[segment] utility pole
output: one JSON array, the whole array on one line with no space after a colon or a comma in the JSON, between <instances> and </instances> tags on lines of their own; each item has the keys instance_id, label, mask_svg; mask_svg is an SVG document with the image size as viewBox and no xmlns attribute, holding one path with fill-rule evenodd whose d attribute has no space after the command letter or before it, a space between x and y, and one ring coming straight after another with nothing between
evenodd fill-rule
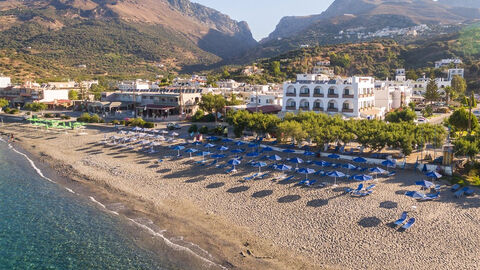
<instances>
[{"instance_id":1,"label":"utility pole","mask_svg":"<svg viewBox=\"0 0 480 270\"><path fill-rule=\"evenodd\" d=\"M136 88L134 85L133 92L133 104L134 114L134 118L137 118L136 102Z\"/></svg>"}]
</instances>

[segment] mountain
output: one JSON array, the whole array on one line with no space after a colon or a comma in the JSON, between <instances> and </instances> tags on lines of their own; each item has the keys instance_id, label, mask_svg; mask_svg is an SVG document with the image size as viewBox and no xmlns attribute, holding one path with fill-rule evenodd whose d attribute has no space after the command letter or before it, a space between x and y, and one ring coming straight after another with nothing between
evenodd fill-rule
<instances>
[{"instance_id":1,"label":"mountain","mask_svg":"<svg viewBox=\"0 0 480 270\"><path fill-rule=\"evenodd\" d=\"M246 22L238 22L215 10L186 0L2 0L0 4L0 73L12 72L12 68L17 68L25 76L38 76L47 65L52 66L54 76L55 70L73 73L108 73L112 74L145 72L158 73L165 67L178 69L190 65L210 65L244 52L257 45ZM87 71L78 71L74 67L80 65L87 65Z\"/></svg>"},{"instance_id":2,"label":"mountain","mask_svg":"<svg viewBox=\"0 0 480 270\"><path fill-rule=\"evenodd\" d=\"M274 31L266 38L262 40L260 46L248 53L250 56L243 56L242 59L260 57L271 56L301 47L318 45L368 41L377 38L393 38L398 40L415 39L421 36L431 36L459 31L462 23L470 23L480 18L480 8L448 5L431 0L335 0L326 11L320 14L308 16L282 18ZM457 0L456 2L467 3L467 0L463 1Z\"/></svg>"},{"instance_id":3,"label":"mountain","mask_svg":"<svg viewBox=\"0 0 480 270\"><path fill-rule=\"evenodd\" d=\"M439 0L438 2L445 5L456 7L479 8L480 8L480 1L476 0Z\"/></svg>"}]
</instances>

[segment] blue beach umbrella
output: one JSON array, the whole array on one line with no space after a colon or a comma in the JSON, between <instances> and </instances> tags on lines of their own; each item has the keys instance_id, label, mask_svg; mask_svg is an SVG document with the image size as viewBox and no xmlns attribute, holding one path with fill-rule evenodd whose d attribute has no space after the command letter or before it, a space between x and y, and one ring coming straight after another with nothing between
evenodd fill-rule
<instances>
[{"instance_id":1,"label":"blue beach umbrella","mask_svg":"<svg viewBox=\"0 0 480 270\"><path fill-rule=\"evenodd\" d=\"M319 166L323 167L327 167L331 166L331 163L324 161L315 161L314 163Z\"/></svg>"},{"instance_id":2,"label":"blue beach umbrella","mask_svg":"<svg viewBox=\"0 0 480 270\"><path fill-rule=\"evenodd\" d=\"M422 180L421 181L417 181L416 180L415 185L421 186L423 188L429 188L434 186L434 183L430 182L431 181Z\"/></svg>"},{"instance_id":3,"label":"blue beach umbrella","mask_svg":"<svg viewBox=\"0 0 480 270\"><path fill-rule=\"evenodd\" d=\"M366 163L367 161L365 158L361 157L357 157L355 158L351 161L358 163Z\"/></svg>"},{"instance_id":4,"label":"blue beach umbrella","mask_svg":"<svg viewBox=\"0 0 480 270\"><path fill-rule=\"evenodd\" d=\"M259 173L261 172L261 168L264 167L268 166L267 165L265 162L257 162L253 164L253 167L258 167L259 169Z\"/></svg>"},{"instance_id":5,"label":"blue beach umbrella","mask_svg":"<svg viewBox=\"0 0 480 270\"><path fill-rule=\"evenodd\" d=\"M206 144L203 146L206 148L211 148L215 147L215 145L210 143Z\"/></svg>"},{"instance_id":6,"label":"blue beach umbrella","mask_svg":"<svg viewBox=\"0 0 480 270\"><path fill-rule=\"evenodd\" d=\"M283 171L290 171L292 168L293 167L283 164L279 165L278 164L275 168L276 170Z\"/></svg>"},{"instance_id":7,"label":"blue beach umbrella","mask_svg":"<svg viewBox=\"0 0 480 270\"><path fill-rule=\"evenodd\" d=\"M230 152L238 154L241 153L242 153L246 150L240 149L234 149L230 151Z\"/></svg>"},{"instance_id":8,"label":"blue beach umbrella","mask_svg":"<svg viewBox=\"0 0 480 270\"><path fill-rule=\"evenodd\" d=\"M224 152L222 151L227 151L229 148L225 146L222 146L218 148L218 150Z\"/></svg>"},{"instance_id":9,"label":"blue beach umbrella","mask_svg":"<svg viewBox=\"0 0 480 270\"><path fill-rule=\"evenodd\" d=\"M289 161L293 163L297 164L296 167L297 168L298 168L298 164L300 164L304 162L303 160L297 157L290 159Z\"/></svg>"},{"instance_id":10,"label":"blue beach umbrella","mask_svg":"<svg viewBox=\"0 0 480 270\"><path fill-rule=\"evenodd\" d=\"M200 153L199 151L197 155L202 156L202 162L206 161L205 160L205 156L211 155L213 153L206 151L201 151Z\"/></svg>"},{"instance_id":11,"label":"blue beach umbrella","mask_svg":"<svg viewBox=\"0 0 480 270\"><path fill-rule=\"evenodd\" d=\"M241 164L241 161L237 159L231 159L233 160L229 160L228 163L229 164L233 166L233 167L232 171L236 171L235 166L237 166Z\"/></svg>"},{"instance_id":12,"label":"blue beach umbrella","mask_svg":"<svg viewBox=\"0 0 480 270\"><path fill-rule=\"evenodd\" d=\"M197 141L196 141L192 143L193 145L197 146L203 144L201 142Z\"/></svg>"},{"instance_id":13,"label":"blue beach umbrella","mask_svg":"<svg viewBox=\"0 0 480 270\"><path fill-rule=\"evenodd\" d=\"M212 158L216 159L225 158L226 156L222 154L215 154L211 156Z\"/></svg>"},{"instance_id":14,"label":"blue beach umbrella","mask_svg":"<svg viewBox=\"0 0 480 270\"><path fill-rule=\"evenodd\" d=\"M249 142L248 147L253 148L255 148L259 146L258 144L254 143L250 143Z\"/></svg>"},{"instance_id":15,"label":"blue beach umbrella","mask_svg":"<svg viewBox=\"0 0 480 270\"><path fill-rule=\"evenodd\" d=\"M185 148L185 147L180 145L176 145L178 146L175 146L171 149L175 150L179 151L178 152L177 156L180 156L180 150L186 149Z\"/></svg>"},{"instance_id":16,"label":"blue beach umbrella","mask_svg":"<svg viewBox=\"0 0 480 270\"><path fill-rule=\"evenodd\" d=\"M191 160L192 157L192 153L194 153L198 151L197 149L191 148L189 149L188 149L184 152L189 153L190 157Z\"/></svg>"},{"instance_id":17,"label":"blue beach umbrella","mask_svg":"<svg viewBox=\"0 0 480 270\"><path fill-rule=\"evenodd\" d=\"M424 193L416 191L407 191L405 194L406 196L411 197L417 199L421 199L425 198L426 195Z\"/></svg>"},{"instance_id":18,"label":"blue beach umbrella","mask_svg":"<svg viewBox=\"0 0 480 270\"><path fill-rule=\"evenodd\" d=\"M341 157L339 155L335 154L331 154L327 156L329 158L334 159L338 159Z\"/></svg>"},{"instance_id":19,"label":"blue beach umbrella","mask_svg":"<svg viewBox=\"0 0 480 270\"><path fill-rule=\"evenodd\" d=\"M305 174L305 179L307 179L308 175L308 174L312 174L315 173L315 170L310 168L302 168L297 171L300 173Z\"/></svg>"},{"instance_id":20,"label":"blue beach umbrella","mask_svg":"<svg viewBox=\"0 0 480 270\"><path fill-rule=\"evenodd\" d=\"M369 170L370 172L375 174L377 179L378 175L378 174L382 174L387 172L387 171L379 167L373 167L375 168L370 168Z\"/></svg>"},{"instance_id":21,"label":"blue beach umbrella","mask_svg":"<svg viewBox=\"0 0 480 270\"><path fill-rule=\"evenodd\" d=\"M392 167L396 166L396 162L395 162L391 160L387 159L388 160L383 161L381 164L387 167L388 169L388 167Z\"/></svg>"},{"instance_id":22,"label":"blue beach umbrella","mask_svg":"<svg viewBox=\"0 0 480 270\"><path fill-rule=\"evenodd\" d=\"M425 174L426 176L434 179L438 179L442 177L442 175L434 171L431 171Z\"/></svg>"},{"instance_id":23,"label":"blue beach umbrella","mask_svg":"<svg viewBox=\"0 0 480 270\"><path fill-rule=\"evenodd\" d=\"M327 174L330 177L334 177L334 186L338 186L336 184L336 179L340 177L344 177L345 175L345 174L339 171L332 171Z\"/></svg>"},{"instance_id":24,"label":"blue beach umbrella","mask_svg":"<svg viewBox=\"0 0 480 270\"><path fill-rule=\"evenodd\" d=\"M342 167L347 169L349 170L353 170L357 168L355 165L348 163L347 164L343 164Z\"/></svg>"},{"instance_id":25,"label":"blue beach umbrella","mask_svg":"<svg viewBox=\"0 0 480 270\"><path fill-rule=\"evenodd\" d=\"M269 147L266 147L261 150L263 152L269 152L273 151L273 148Z\"/></svg>"},{"instance_id":26,"label":"blue beach umbrella","mask_svg":"<svg viewBox=\"0 0 480 270\"><path fill-rule=\"evenodd\" d=\"M277 161L281 161L282 159L280 156L276 155L271 155L273 156L269 156L268 159L270 160Z\"/></svg>"},{"instance_id":27,"label":"blue beach umbrella","mask_svg":"<svg viewBox=\"0 0 480 270\"><path fill-rule=\"evenodd\" d=\"M303 155L308 156L313 156L317 155L313 152L309 151L305 150L307 151L304 151Z\"/></svg>"},{"instance_id":28,"label":"blue beach umbrella","mask_svg":"<svg viewBox=\"0 0 480 270\"><path fill-rule=\"evenodd\" d=\"M357 175L354 175L353 178L354 180L361 181L369 181L373 179L373 177L369 175L361 174Z\"/></svg>"}]
</instances>

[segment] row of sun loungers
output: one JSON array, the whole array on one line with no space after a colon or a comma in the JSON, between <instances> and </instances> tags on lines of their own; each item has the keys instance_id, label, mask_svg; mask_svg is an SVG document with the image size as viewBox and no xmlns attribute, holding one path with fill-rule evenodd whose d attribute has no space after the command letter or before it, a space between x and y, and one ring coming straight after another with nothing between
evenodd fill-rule
<instances>
[{"instance_id":1,"label":"row of sun loungers","mask_svg":"<svg viewBox=\"0 0 480 270\"><path fill-rule=\"evenodd\" d=\"M415 224L416 220L416 219L412 217L413 218L408 219L408 221L407 222L408 214L407 212L403 212L400 218L394 222L394 225L399 226L401 226L402 229L407 230L413 226ZM406 223L404 222L407 221Z\"/></svg>"}]
</instances>

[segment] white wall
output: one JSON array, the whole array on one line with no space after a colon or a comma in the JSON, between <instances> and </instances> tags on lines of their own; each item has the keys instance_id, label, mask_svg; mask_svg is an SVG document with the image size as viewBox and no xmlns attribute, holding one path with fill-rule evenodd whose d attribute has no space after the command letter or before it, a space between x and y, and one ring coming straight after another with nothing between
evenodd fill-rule
<instances>
[{"instance_id":1,"label":"white wall","mask_svg":"<svg viewBox=\"0 0 480 270\"><path fill-rule=\"evenodd\" d=\"M0 77L0 88L5 88L11 85L11 81L10 77Z\"/></svg>"},{"instance_id":2,"label":"white wall","mask_svg":"<svg viewBox=\"0 0 480 270\"><path fill-rule=\"evenodd\" d=\"M56 100L68 100L69 98L68 96L69 90L43 90L43 99L39 101L42 102L52 102Z\"/></svg>"}]
</instances>

